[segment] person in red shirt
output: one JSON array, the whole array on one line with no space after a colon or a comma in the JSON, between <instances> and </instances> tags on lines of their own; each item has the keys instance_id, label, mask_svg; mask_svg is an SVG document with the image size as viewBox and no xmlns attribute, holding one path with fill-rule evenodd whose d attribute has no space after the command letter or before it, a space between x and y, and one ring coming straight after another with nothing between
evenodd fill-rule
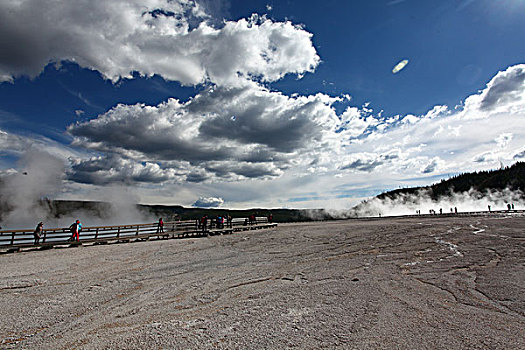
<instances>
[{"instance_id":1,"label":"person in red shirt","mask_svg":"<svg viewBox=\"0 0 525 350\"><path fill-rule=\"evenodd\" d=\"M157 231L157 233L164 233L163 227L164 223L163 225L163 219L161 218L159 218L158 226Z\"/></svg>"}]
</instances>

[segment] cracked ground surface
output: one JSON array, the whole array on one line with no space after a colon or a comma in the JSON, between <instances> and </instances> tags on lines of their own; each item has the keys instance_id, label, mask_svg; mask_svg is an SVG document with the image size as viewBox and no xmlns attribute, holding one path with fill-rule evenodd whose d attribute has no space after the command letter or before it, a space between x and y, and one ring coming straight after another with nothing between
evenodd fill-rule
<instances>
[{"instance_id":1,"label":"cracked ground surface","mask_svg":"<svg viewBox=\"0 0 525 350\"><path fill-rule=\"evenodd\" d=\"M291 348L393 349L524 349L525 343L525 217L492 216L488 217L433 217L282 224L276 229L241 232L232 235L180 240L166 240L33 251L0 255L0 348L46 349L197 349L208 348L241 349L255 348L274 349Z\"/></svg>"}]
</instances>

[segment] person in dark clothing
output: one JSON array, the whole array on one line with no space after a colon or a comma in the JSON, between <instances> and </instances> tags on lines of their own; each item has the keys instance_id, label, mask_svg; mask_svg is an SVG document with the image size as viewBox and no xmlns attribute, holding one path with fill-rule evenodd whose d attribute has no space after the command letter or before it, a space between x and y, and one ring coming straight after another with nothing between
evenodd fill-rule
<instances>
[{"instance_id":1,"label":"person in dark clothing","mask_svg":"<svg viewBox=\"0 0 525 350\"><path fill-rule=\"evenodd\" d=\"M202 232L206 232L207 228L207 223L208 219L206 215L204 216L203 216L201 220Z\"/></svg>"},{"instance_id":2,"label":"person in dark clothing","mask_svg":"<svg viewBox=\"0 0 525 350\"><path fill-rule=\"evenodd\" d=\"M157 230L157 233L164 233L164 232L163 225L164 227L163 219L161 218L159 218Z\"/></svg>"},{"instance_id":3,"label":"person in dark clothing","mask_svg":"<svg viewBox=\"0 0 525 350\"><path fill-rule=\"evenodd\" d=\"M35 245L39 244L39 241L43 232L43 222L39 222L36 227L34 231L34 239L35 239L34 243Z\"/></svg>"}]
</instances>

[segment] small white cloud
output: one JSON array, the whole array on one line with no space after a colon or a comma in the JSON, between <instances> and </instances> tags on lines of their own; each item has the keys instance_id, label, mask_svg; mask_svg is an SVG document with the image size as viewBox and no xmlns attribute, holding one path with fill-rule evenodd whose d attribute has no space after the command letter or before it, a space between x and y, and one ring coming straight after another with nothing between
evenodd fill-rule
<instances>
[{"instance_id":1,"label":"small white cloud","mask_svg":"<svg viewBox=\"0 0 525 350\"><path fill-rule=\"evenodd\" d=\"M219 207L223 205L224 201L222 198L210 197L201 197L191 206L205 208L210 208Z\"/></svg>"},{"instance_id":2,"label":"small white cloud","mask_svg":"<svg viewBox=\"0 0 525 350\"><path fill-rule=\"evenodd\" d=\"M513 135L512 133L503 133L499 135L498 136L495 140L499 148L504 148L509 144L512 139Z\"/></svg>"}]
</instances>

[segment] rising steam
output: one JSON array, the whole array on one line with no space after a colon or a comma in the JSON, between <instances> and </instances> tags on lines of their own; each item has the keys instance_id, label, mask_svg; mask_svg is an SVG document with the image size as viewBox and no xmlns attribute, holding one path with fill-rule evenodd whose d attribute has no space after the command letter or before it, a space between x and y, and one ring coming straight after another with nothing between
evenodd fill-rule
<instances>
[{"instance_id":1,"label":"rising steam","mask_svg":"<svg viewBox=\"0 0 525 350\"><path fill-rule=\"evenodd\" d=\"M457 212L488 211L488 205L493 210L507 210L507 204L514 204L514 209L523 209L524 205L524 195L522 191L516 190L505 189L501 191L491 191L481 192L471 189L469 191L458 193L451 193L447 196L443 196L437 199L432 199L429 190L422 190L415 194L399 194L392 198L388 198L380 199L376 197L363 202L350 210L349 216L356 217L411 215L415 215L417 210L424 214L429 214L431 210L439 213L441 208L443 214L453 212L457 209Z\"/></svg>"},{"instance_id":2,"label":"rising steam","mask_svg":"<svg viewBox=\"0 0 525 350\"><path fill-rule=\"evenodd\" d=\"M27 151L20 159L17 165L18 170L11 170L0 178L0 225L4 229L26 229L35 226L39 221L43 221L46 227L66 227L77 218L81 220L85 226L108 225L131 223L152 222L156 220L150 214L140 211L137 206L139 198L132 194L130 188L120 187L106 188L95 196L102 202L96 210L84 208L61 210L49 199L54 199L62 193L66 179L65 165L62 160L48 153L32 149Z\"/></svg>"}]
</instances>

